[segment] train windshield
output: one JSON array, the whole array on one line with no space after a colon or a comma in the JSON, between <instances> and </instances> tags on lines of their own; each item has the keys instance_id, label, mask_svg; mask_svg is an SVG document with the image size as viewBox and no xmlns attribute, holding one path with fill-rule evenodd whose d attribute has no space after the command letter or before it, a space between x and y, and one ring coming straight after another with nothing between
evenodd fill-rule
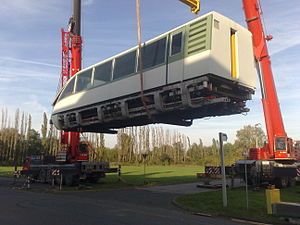
<instances>
[{"instance_id":1,"label":"train windshield","mask_svg":"<svg viewBox=\"0 0 300 225\"><path fill-rule=\"evenodd\" d=\"M59 100L60 100L72 94L74 89L75 77L67 84L67 85L61 94L59 98Z\"/></svg>"},{"instance_id":2,"label":"train windshield","mask_svg":"<svg viewBox=\"0 0 300 225\"><path fill-rule=\"evenodd\" d=\"M77 75L76 84L76 91L74 92L79 92L83 90L85 90L91 87L91 83L92 69L91 69L84 71L77 74L76 77Z\"/></svg>"}]
</instances>

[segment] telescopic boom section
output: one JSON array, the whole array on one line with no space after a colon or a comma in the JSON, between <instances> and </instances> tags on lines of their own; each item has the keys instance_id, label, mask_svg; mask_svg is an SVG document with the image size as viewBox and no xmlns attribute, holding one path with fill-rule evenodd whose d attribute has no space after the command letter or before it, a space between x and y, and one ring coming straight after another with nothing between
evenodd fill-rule
<instances>
[{"instance_id":1,"label":"telescopic boom section","mask_svg":"<svg viewBox=\"0 0 300 225\"><path fill-rule=\"evenodd\" d=\"M287 135L285 131L277 95L271 67L271 63L266 41L271 39L271 36L266 37L264 31L262 23L261 12L260 5L258 0L243 0L244 10L249 31L252 33L253 37L254 52L258 64L259 64L261 72L260 78L262 91L262 102L263 106L268 138L268 145L264 147L269 159L285 159L289 158L287 146Z\"/></svg>"},{"instance_id":2,"label":"telescopic boom section","mask_svg":"<svg viewBox=\"0 0 300 225\"><path fill-rule=\"evenodd\" d=\"M72 56L71 63L71 74L72 76L76 74L77 72L81 70L82 52L82 40L80 35L81 29L81 0L74 0L74 6L73 19L74 24L73 35L71 39L71 52ZM72 159L78 160L76 158L80 156L79 155L80 133L78 132L70 132L70 141L71 153Z\"/></svg>"},{"instance_id":3,"label":"telescopic boom section","mask_svg":"<svg viewBox=\"0 0 300 225\"><path fill-rule=\"evenodd\" d=\"M79 71L81 70L82 52L82 39L80 35L81 29L81 0L74 0L73 3L74 10L73 15L70 20L69 28L69 32L62 31L63 37L63 56L66 56L63 59L63 67L67 67L70 61L65 58L70 56L67 53L70 49L71 53L71 76L75 75ZM66 145L68 153L71 157L67 160L74 161L85 161L89 158L82 158L79 153L80 137L80 132L62 132L61 137L61 143ZM69 46L69 40L72 42L70 48L64 46ZM61 79L67 78L66 76ZM66 81L65 79L63 85ZM67 38L68 40L64 40Z\"/></svg>"},{"instance_id":4,"label":"telescopic boom section","mask_svg":"<svg viewBox=\"0 0 300 225\"><path fill-rule=\"evenodd\" d=\"M72 34L73 34L71 42L72 63L72 76L76 74L77 72L81 70L82 50L82 39L80 35L81 29L81 0L74 0L74 5L73 20L74 26Z\"/></svg>"}]
</instances>

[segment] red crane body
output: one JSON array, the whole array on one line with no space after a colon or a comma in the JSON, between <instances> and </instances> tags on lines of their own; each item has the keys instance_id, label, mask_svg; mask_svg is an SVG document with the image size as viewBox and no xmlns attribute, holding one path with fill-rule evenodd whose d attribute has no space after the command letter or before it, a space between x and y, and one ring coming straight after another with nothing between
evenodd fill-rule
<instances>
[{"instance_id":1,"label":"red crane body","mask_svg":"<svg viewBox=\"0 0 300 225\"><path fill-rule=\"evenodd\" d=\"M82 54L82 39L80 35L81 19L81 0L74 0L74 10L73 15L70 19L69 24L69 31L65 32L62 28L62 66L61 85L61 89L63 87L70 77L71 77L81 70ZM72 162L81 161L88 161L88 153L82 153L79 151L80 141L80 132L64 132L64 130L61 134L61 144L67 147L66 149L68 157L68 161ZM70 56L70 52L71 54L71 59Z\"/></svg>"},{"instance_id":2,"label":"red crane body","mask_svg":"<svg viewBox=\"0 0 300 225\"><path fill-rule=\"evenodd\" d=\"M287 135L285 131L282 117L278 100L274 81L271 67L271 63L266 42L272 38L272 36L266 36L264 32L261 15L261 10L259 0L243 0L243 5L247 24L250 32L252 33L253 37L254 54L261 71L260 79L262 91L262 101L267 132L268 142L263 148L250 150L250 159L268 159L272 160L283 159L289 159L292 155L292 147L289 145Z\"/></svg>"}]
</instances>

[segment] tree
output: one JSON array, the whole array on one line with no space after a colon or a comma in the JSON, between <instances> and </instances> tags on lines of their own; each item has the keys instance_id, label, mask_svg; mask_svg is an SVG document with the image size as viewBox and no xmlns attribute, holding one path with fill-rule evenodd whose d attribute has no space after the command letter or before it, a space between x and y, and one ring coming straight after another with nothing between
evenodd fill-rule
<instances>
[{"instance_id":1,"label":"tree","mask_svg":"<svg viewBox=\"0 0 300 225\"><path fill-rule=\"evenodd\" d=\"M266 140L266 136L263 130L260 127L248 125L246 126L244 126L243 129L238 130L236 134L237 140L235 141L235 145L236 147L241 149L242 150L245 146L248 150L250 148L259 147L263 147L264 143Z\"/></svg>"},{"instance_id":2,"label":"tree","mask_svg":"<svg viewBox=\"0 0 300 225\"><path fill-rule=\"evenodd\" d=\"M43 124L41 126L42 143L42 144L44 151L48 153L47 133L48 129L48 120L47 115L44 111L43 116Z\"/></svg>"},{"instance_id":3,"label":"tree","mask_svg":"<svg viewBox=\"0 0 300 225\"><path fill-rule=\"evenodd\" d=\"M42 152L42 143L40 137L40 135L36 130L32 129L29 131L28 138L28 155L40 155Z\"/></svg>"}]
</instances>

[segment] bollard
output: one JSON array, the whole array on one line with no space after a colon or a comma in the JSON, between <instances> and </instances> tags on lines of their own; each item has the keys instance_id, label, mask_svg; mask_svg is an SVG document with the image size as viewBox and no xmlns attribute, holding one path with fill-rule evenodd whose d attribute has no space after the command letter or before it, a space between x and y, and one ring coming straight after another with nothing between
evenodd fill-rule
<instances>
[{"instance_id":1,"label":"bollard","mask_svg":"<svg viewBox=\"0 0 300 225\"><path fill-rule=\"evenodd\" d=\"M30 189L30 177L28 175L27 179L26 184L27 182L27 189Z\"/></svg>"},{"instance_id":2,"label":"bollard","mask_svg":"<svg viewBox=\"0 0 300 225\"><path fill-rule=\"evenodd\" d=\"M268 214L272 214L272 204L275 203L280 203L280 189L275 189L275 187L274 186L270 186L270 188L269 186L267 190L266 188L266 198L267 208L267 212Z\"/></svg>"}]
</instances>

